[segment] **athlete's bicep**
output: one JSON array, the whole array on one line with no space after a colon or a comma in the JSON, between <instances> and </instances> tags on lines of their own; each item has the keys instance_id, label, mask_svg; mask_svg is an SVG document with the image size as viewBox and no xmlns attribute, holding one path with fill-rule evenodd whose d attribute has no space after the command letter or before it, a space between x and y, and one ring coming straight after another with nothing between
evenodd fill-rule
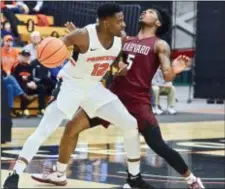
<instances>
[{"instance_id":1,"label":"athlete's bicep","mask_svg":"<svg viewBox=\"0 0 225 189\"><path fill-rule=\"evenodd\" d=\"M78 29L71 31L71 32L62 38L62 40L67 47L77 45L75 46L79 46L78 47L82 45L82 43L86 40L84 40L87 36L85 29Z\"/></svg>"},{"instance_id":2,"label":"athlete's bicep","mask_svg":"<svg viewBox=\"0 0 225 189\"><path fill-rule=\"evenodd\" d=\"M169 45L168 44L168 43L162 40L161 40L157 42L156 47L156 52L158 56L160 63L162 72L165 80L167 81L171 81L174 77L175 76L173 72L171 67L170 54L171 54Z\"/></svg>"},{"instance_id":3,"label":"athlete's bicep","mask_svg":"<svg viewBox=\"0 0 225 189\"><path fill-rule=\"evenodd\" d=\"M170 67L170 49L169 45L165 42L164 41L160 41L159 43L158 41L157 48L157 52L161 67L162 71L167 71Z\"/></svg>"}]
</instances>

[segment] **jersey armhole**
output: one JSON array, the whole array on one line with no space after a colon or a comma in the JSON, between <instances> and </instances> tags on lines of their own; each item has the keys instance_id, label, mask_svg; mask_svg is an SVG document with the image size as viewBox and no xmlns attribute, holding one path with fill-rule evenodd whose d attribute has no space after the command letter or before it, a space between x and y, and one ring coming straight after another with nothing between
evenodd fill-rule
<instances>
[{"instance_id":1,"label":"jersey armhole","mask_svg":"<svg viewBox=\"0 0 225 189\"><path fill-rule=\"evenodd\" d=\"M155 54L157 55L157 51L156 46L160 39L157 38L154 43L153 48Z\"/></svg>"},{"instance_id":2,"label":"jersey armhole","mask_svg":"<svg viewBox=\"0 0 225 189\"><path fill-rule=\"evenodd\" d=\"M90 52L91 45L90 36L88 28L85 28L87 32L88 42L88 48L86 52L85 52L86 54L89 50ZM83 52L82 54L84 54Z\"/></svg>"}]
</instances>

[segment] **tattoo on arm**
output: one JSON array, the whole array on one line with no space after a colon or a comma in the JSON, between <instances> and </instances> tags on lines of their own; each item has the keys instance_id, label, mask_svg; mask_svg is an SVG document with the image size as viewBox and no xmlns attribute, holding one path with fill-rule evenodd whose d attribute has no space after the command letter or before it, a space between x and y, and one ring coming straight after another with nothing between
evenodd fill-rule
<instances>
[{"instance_id":1,"label":"tattoo on arm","mask_svg":"<svg viewBox=\"0 0 225 189\"><path fill-rule=\"evenodd\" d=\"M170 53L170 48L168 44L165 41L161 40L157 43L156 51L157 50L158 57L160 62L162 72L164 76L164 78L166 81L170 81L174 78L175 74L174 74L171 66L170 55L171 51Z\"/></svg>"}]
</instances>

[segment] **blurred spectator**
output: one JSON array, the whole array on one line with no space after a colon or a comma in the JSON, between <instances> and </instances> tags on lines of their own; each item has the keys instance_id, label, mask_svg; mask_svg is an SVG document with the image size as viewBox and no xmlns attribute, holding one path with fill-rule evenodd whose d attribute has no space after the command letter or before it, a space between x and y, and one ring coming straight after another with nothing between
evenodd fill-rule
<instances>
[{"instance_id":1,"label":"blurred spectator","mask_svg":"<svg viewBox=\"0 0 225 189\"><path fill-rule=\"evenodd\" d=\"M8 1L3 1L2 6L6 7L7 8L13 12L13 13L24 14L34 13L34 14L38 13L42 11L43 5L44 2L42 0L34 1L28 1L18 0L16 1L11 1L11 3L6 2Z\"/></svg>"},{"instance_id":2,"label":"blurred spectator","mask_svg":"<svg viewBox=\"0 0 225 189\"><path fill-rule=\"evenodd\" d=\"M7 21L5 21L2 25L1 34L1 38L4 38L4 36L8 35L12 35L10 36L14 37L14 35L11 29L11 24Z\"/></svg>"},{"instance_id":3,"label":"blurred spectator","mask_svg":"<svg viewBox=\"0 0 225 189\"><path fill-rule=\"evenodd\" d=\"M59 72L68 61L67 59L62 65L54 68L51 68L49 69L51 73L51 77L55 84L56 84L57 80L57 77Z\"/></svg>"},{"instance_id":4,"label":"blurred spectator","mask_svg":"<svg viewBox=\"0 0 225 189\"><path fill-rule=\"evenodd\" d=\"M15 15L15 14L12 9L16 7L17 5L18 4L14 1L8 1L2 0L1 3L1 10L4 16L9 22L11 26L12 32L15 38L15 43L19 46L23 46L23 44L21 40L20 39L20 38L17 27L19 24L23 24L24 23L20 21Z\"/></svg>"},{"instance_id":5,"label":"blurred spectator","mask_svg":"<svg viewBox=\"0 0 225 189\"><path fill-rule=\"evenodd\" d=\"M16 113L13 108L14 102L15 97L20 96L22 97L24 101L27 101L27 103L30 103L33 99L34 101L35 95L29 96L22 90L19 84L13 75L6 76L6 75L2 69L2 76L4 84L5 84L8 96L8 104L11 110L11 116L13 117L17 117L19 114Z\"/></svg>"},{"instance_id":6,"label":"blurred spectator","mask_svg":"<svg viewBox=\"0 0 225 189\"><path fill-rule=\"evenodd\" d=\"M55 86L55 82L53 81L51 77L51 73L50 70L42 65L37 61L32 64L33 68L33 73L32 71L34 81L38 86L42 88L43 92L45 94L45 98L47 96L50 96Z\"/></svg>"},{"instance_id":7,"label":"blurred spectator","mask_svg":"<svg viewBox=\"0 0 225 189\"><path fill-rule=\"evenodd\" d=\"M13 67L16 63L18 58L18 54L19 52L16 48L12 47L13 45L13 37L10 35L6 35L3 39L3 47L1 49L1 65L4 72L8 75L10 75Z\"/></svg>"},{"instance_id":8,"label":"blurred spectator","mask_svg":"<svg viewBox=\"0 0 225 189\"><path fill-rule=\"evenodd\" d=\"M16 1L7 1L3 0L2 7L3 5L5 9L6 8L12 12L15 13L27 14L29 11L29 10L26 4L23 3L23 1L18 1L20 0Z\"/></svg>"},{"instance_id":9,"label":"blurred spectator","mask_svg":"<svg viewBox=\"0 0 225 189\"><path fill-rule=\"evenodd\" d=\"M8 105L7 100L8 96L6 87L4 83L2 73L1 76L1 144L3 144L7 142L11 142L12 126L12 120L10 114L10 109Z\"/></svg>"},{"instance_id":10,"label":"blurred spectator","mask_svg":"<svg viewBox=\"0 0 225 189\"><path fill-rule=\"evenodd\" d=\"M25 3L27 6L29 10L29 13L32 14L43 13L43 4L44 4L43 0L39 0L37 1L25 1Z\"/></svg>"},{"instance_id":11,"label":"blurred spectator","mask_svg":"<svg viewBox=\"0 0 225 189\"><path fill-rule=\"evenodd\" d=\"M59 38L60 36L58 32L54 31L53 31L50 36L52 37Z\"/></svg>"},{"instance_id":12,"label":"blurred spectator","mask_svg":"<svg viewBox=\"0 0 225 189\"><path fill-rule=\"evenodd\" d=\"M30 60L31 62L35 60L36 58L37 60L37 52L36 48L38 44L39 44L41 40L41 36L39 32L35 31L33 32L32 32L30 36L31 40L31 43L25 46L24 46L22 50L26 50L30 52L31 55Z\"/></svg>"},{"instance_id":13,"label":"blurred spectator","mask_svg":"<svg viewBox=\"0 0 225 189\"><path fill-rule=\"evenodd\" d=\"M6 5L7 8L11 10L15 13L24 14L36 14L41 12L43 7L43 3L45 3L41 0L35 1L28 1L18 0L15 2L14 0L14 3L10 5Z\"/></svg>"},{"instance_id":14,"label":"blurred spectator","mask_svg":"<svg viewBox=\"0 0 225 189\"><path fill-rule=\"evenodd\" d=\"M18 63L14 70L14 74L21 87L27 94L32 95L37 94L38 96L38 102L40 115L44 113L45 105L45 98L46 94L45 90L42 85L41 85L37 82L35 82L33 75L33 66L29 64L30 60L30 52L26 50L22 50L19 56ZM22 99L21 102L21 109L22 109L25 116L29 116L30 114L29 110L27 108L28 105L27 102Z\"/></svg>"},{"instance_id":15,"label":"blurred spectator","mask_svg":"<svg viewBox=\"0 0 225 189\"><path fill-rule=\"evenodd\" d=\"M154 97L154 112L158 115L162 114L163 112L160 107L160 95L162 94L167 95L167 100L168 106L167 110L169 114L175 114L176 112L176 110L174 108L176 97L176 90L172 83L173 82L166 82L163 77L163 75L161 69L158 69L152 81L152 89Z\"/></svg>"}]
</instances>

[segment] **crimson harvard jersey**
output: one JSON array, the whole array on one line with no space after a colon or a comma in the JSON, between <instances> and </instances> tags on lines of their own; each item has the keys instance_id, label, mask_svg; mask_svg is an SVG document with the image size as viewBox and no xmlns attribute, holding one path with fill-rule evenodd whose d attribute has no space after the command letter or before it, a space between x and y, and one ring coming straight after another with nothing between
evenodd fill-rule
<instances>
[{"instance_id":1,"label":"crimson harvard jersey","mask_svg":"<svg viewBox=\"0 0 225 189\"><path fill-rule=\"evenodd\" d=\"M130 69L126 76L118 76L115 78L111 88L113 92L117 94L121 98L125 104L132 103L129 101L141 103L150 104L150 99L151 85L152 79L159 66L159 60L157 55L154 51L154 46L158 38L154 36L147 38L141 40L136 37L129 38L126 42L123 47L123 56L124 62L128 64Z\"/></svg>"}]
</instances>

